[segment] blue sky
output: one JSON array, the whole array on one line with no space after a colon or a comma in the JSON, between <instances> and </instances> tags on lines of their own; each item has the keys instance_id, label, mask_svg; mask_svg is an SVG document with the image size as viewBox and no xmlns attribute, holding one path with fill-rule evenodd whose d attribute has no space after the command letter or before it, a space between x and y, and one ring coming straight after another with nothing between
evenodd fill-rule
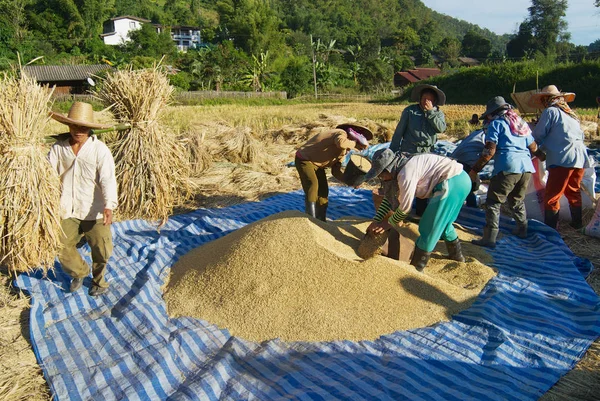
<instances>
[{"instance_id":1,"label":"blue sky","mask_svg":"<svg viewBox=\"0 0 600 401\"><path fill-rule=\"evenodd\" d=\"M527 8L531 5L531 1L523 0L484 1L478 0L421 0L426 6L440 13L473 23L499 34L516 33L518 26L528 15ZM571 42L577 45L588 45L600 38L600 8L593 7L594 0L569 0L569 4L566 14L566 19L569 25L568 30L571 34Z\"/></svg>"}]
</instances>

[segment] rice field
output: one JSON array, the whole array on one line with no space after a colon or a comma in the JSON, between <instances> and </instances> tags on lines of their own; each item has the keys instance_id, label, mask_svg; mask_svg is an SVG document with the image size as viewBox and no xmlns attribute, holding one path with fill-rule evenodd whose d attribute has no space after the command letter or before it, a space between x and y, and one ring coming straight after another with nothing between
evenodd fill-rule
<instances>
[{"instance_id":1,"label":"rice field","mask_svg":"<svg viewBox=\"0 0 600 401\"><path fill-rule=\"evenodd\" d=\"M220 207L263 198L278 192L285 192L301 188L295 169L285 167L292 160L296 147L315 129L352 121L368 126L376 135L378 141L384 141L394 130L404 105L360 103L329 103L267 106L218 105L212 106L173 106L165 108L161 121L166 130L175 134L188 150L187 158L191 166L192 199L178 205L175 212L183 212L202 207ZM0 361L14 361L0 371L0 401L25 400L51 400L51 395L33 355L28 337L22 333L28 333L28 300L24 295L12 292L6 270L0 270L1 283L0 288ZM570 399L593 400L600 391L600 346L597 340L577 367L544 396L543 400L566 400ZM474 113L481 114L486 108L482 105L443 105L449 130L440 139L456 140L463 137L472 129L467 122ZM600 269L600 263L597 254L598 241L584 237L565 226L560 228L565 241L578 256L589 258ZM580 114L588 141L598 141L596 111L591 109ZM587 280L600 295L600 275L597 269ZM47 135L65 131L65 126L55 121L50 121ZM100 123L114 122L112 114L107 110L97 114ZM111 141L110 134L102 139Z\"/></svg>"}]
</instances>

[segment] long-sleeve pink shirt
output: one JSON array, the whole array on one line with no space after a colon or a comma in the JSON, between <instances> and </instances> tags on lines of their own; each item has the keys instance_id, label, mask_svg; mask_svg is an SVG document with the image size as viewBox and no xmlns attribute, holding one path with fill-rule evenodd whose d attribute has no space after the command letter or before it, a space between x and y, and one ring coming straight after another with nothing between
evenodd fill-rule
<instances>
[{"instance_id":1,"label":"long-sleeve pink shirt","mask_svg":"<svg viewBox=\"0 0 600 401\"><path fill-rule=\"evenodd\" d=\"M399 189L398 194L399 209L408 214L410 212L413 201L415 197L422 198L427 198L432 197L434 187L438 184L461 173L463 169L462 165L452 159L435 154L427 153L413 156L410 159L397 175Z\"/></svg>"}]
</instances>

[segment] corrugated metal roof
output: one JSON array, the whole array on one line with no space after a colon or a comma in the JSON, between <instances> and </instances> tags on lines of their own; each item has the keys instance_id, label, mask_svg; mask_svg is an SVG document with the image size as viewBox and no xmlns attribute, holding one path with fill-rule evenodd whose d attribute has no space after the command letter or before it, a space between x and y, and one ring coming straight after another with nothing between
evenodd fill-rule
<instances>
[{"instance_id":1,"label":"corrugated metal roof","mask_svg":"<svg viewBox=\"0 0 600 401\"><path fill-rule=\"evenodd\" d=\"M25 73L39 82L52 82L85 80L89 77L107 69L113 68L104 64L99 65L30 65L23 68Z\"/></svg>"},{"instance_id":2,"label":"corrugated metal roof","mask_svg":"<svg viewBox=\"0 0 600 401\"><path fill-rule=\"evenodd\" d=\"M412 83L419 81L419 78L416 77L408 72L399 72L396 74L398 74L404 78L408 81Z\"/></svg>"},{"instance_id":3,"label":"corrugated metal roof","mask_svg":"<svg viewBox=\"0 0 600 401\"><path fill-rule=\"evenodd\" d=\"M410 73L419 79L419 80L428 78L432 76L435 76L440 75L441 71L439 69L435 68L415 68L417 69L409 70Z\"/></svg>"}]
</instances>

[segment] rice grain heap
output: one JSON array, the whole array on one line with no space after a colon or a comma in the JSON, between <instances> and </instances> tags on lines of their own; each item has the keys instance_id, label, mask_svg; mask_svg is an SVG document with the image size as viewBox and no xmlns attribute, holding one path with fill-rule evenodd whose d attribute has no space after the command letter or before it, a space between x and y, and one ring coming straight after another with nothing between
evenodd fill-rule
<instances>
[{"instance_id":1,"label":"rice grain heap","mask_svg":"<svg viewBox=\"0 0 600 401\"><path fill-rule=\"evenodd\" d=\"M60 245L61 228L60 223L60 184L58 175L51 167L47 159L48 148L44 144L44 136L48 126L52 91L37 85L35 81L23 74L19 77L5 75L0 81L0 172L0 251L0 264L6 265L12 273L23 272L39 267L46 270L52 267Z\"/></svg>"},{"instance_id":2,"label":"rice grain heap","mask_svg":"<svg viewBox=\"0 0 600 401\"><path fill-rule=\"evenodd\" d=\"M130 126L128 130L120 131L114 135L114 139L107 144L113 153L119 190L119 214L125 218L143 218L165 222L175 206L181 204L189 195L190 166L185 148L174 132L163 127L162 121L166 107L172 97L173 89L166 75L158 65L153 68L141 70L129 69L115 72L108 75L97 95L111 110L118 122Z\"/></svg>"},{"instance_id":3,"label":"rice grain heap","mask_svg":"<svg viewBox=\"0 0 600 401\"><path fill-rule=\"evenodd\" d=\"M370 220L354 218L324 223L295 211L277 214L249 225L230 234L191 251L174 264L164 296L170 316L190 316L200 318L229 330L233 335L258 342L278 337L285 341L373 340L384 334L429 325L448 318L472 303L485 284L496 273L482 263L489 263L490 258L476 253L478 247L464 246L467 263L453 262L436 253L422 275L413 266L379 256L365 261L357 257L356 250ZM404 227L402 235L411 238L418 236L416 225Z\"/></svg>"}]
</instances>

